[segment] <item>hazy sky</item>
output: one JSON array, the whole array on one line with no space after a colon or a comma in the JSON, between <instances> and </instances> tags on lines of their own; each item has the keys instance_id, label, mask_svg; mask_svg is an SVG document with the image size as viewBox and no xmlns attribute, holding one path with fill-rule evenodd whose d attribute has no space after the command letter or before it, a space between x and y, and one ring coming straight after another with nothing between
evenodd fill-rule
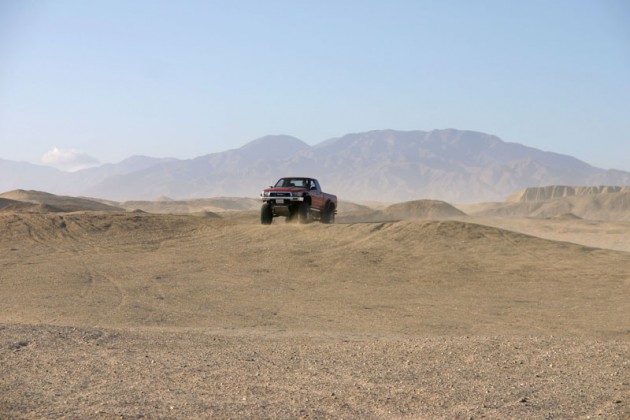
<instances>
[{"instance_id":1,"label":"hazy sky","mask_svg":"<svg viewBox=\"0 0 630 420\"><path fill-rule=\"evenodd\" d=\"M448 128L475 130L497 135L506 141L572 155L600 167L630 170L630 1L624 0L494 0L376 1L362 0L208 1L82 0L0 0L0 159L50 163L84 154L105 162L116 162L134 154L162 157L188 158L238 147L265 134L290 134L312 144L349 133L376 129L425 130Z\"/></svg>"}]
</instances>

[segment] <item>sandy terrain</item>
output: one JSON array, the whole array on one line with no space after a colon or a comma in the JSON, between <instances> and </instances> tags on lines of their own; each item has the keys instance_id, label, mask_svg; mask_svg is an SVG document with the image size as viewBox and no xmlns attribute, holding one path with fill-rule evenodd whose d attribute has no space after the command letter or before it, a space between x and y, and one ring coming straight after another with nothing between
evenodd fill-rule
<instances>
[{"instance_id":1,"label":"sandy terrain","mask_svg":"<svg viewBox=\"0 0 630 420\"><path fill-rule=\"evenodd\" d=\"M527 189L514 196L510 197L504 202L467 204L457 206L468 215L507 218L564 218L568 217L602 221L623 221L630 222L630 187L557 187ZM577 191L581 194L562 196L568 190ZM554 198L555 193L558 197Z\"/></svg>"},{"instance_id":2,"label":"sandy terrain","mask_svg":"<svg viewBox=\"0 0 630 420\"><path fill-rule=\"evenodd\" d=\"M255 213L221 220L205 217L126 213L62 213L25 214L0 212L0 417L5 418L279 418L588 418L630 418L630 253L588 246L598 234L603 247L611 225L593 223L587 232L573 220L556 220L542 226L521 221L521 231L554 231L573 243L552 241L490 226L492 219L429 221L419 220L328 225L258 224ZM613 229L628 231L628 225L618 224Z\"/></svg>"},{"instance_id":3,"label":"sandy terrain","mask_svg":"<svg viewBox=\"0 0 630 420\"><path fill-rule=\"evenodd\" d=\"M537 218L510 218L488 217L470 217L463 220L479 224L488 225L556 241L562 241L583 244L591 247L611 249L630 253L630 221L603 221L587 220L569 217L558 217L545 219Z\"/></svg>"}]
</instances>

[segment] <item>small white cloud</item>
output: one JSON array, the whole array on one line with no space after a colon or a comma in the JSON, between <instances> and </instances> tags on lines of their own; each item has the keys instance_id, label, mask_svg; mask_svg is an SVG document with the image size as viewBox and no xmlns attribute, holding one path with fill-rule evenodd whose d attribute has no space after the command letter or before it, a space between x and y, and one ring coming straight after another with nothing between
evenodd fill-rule
<instances>
[{"instance_id":1,"label":"small white cloud","mask_svg":"<svg viewBox=\"0 0 630 420\"><path fill-rule=\"evenodd\" d=\"M97 159L82 152L74 149L60 149L55 147L44 154L41 158L42 163L48 166L51 166L64 171L73 172L83 169L85 169L96 166L100 163Z\"/></svg>"}]
</instances>

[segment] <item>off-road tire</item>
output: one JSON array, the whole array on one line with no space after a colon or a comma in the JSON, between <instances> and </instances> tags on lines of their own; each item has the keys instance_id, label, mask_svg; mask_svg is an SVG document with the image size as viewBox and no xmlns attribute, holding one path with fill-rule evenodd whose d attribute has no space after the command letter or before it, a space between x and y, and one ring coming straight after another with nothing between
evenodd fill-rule
<instances>
[{"instance_id":1,"label":"off-road tire","mask_svg":"<svg viewBox=\"0 0 630 420\"><path fill-rule=\"evenodd\" d=\"M305 202L304 202L299 206L298 210L297 219L298 219L298 223L303 224L308 223L309 219L310 207L309 203Z\"/></svg>"},{"instance_id":2,"label":"off-road tire","mask_svg":"<svg viewBox=\"0 0 630 420\"><path fill-rule=\"evenodd\" d=\"M261 224L265 225L269 225L272 224L273 220L273 214L272 209L270 204L266 203L261 206Z\"/></svg>"},{"instance_id":3,"label":"off-road tire","mask_svg":"<svg viewBox=\"0 0 630 420\"><path fill-rule=\"evenodd\" d=\"M334 204L330 202L328 202L325 209L320 220L322 222L320 223L329 224L334 224L335 222L335 211Z\"/></svg>"}]
</instances>

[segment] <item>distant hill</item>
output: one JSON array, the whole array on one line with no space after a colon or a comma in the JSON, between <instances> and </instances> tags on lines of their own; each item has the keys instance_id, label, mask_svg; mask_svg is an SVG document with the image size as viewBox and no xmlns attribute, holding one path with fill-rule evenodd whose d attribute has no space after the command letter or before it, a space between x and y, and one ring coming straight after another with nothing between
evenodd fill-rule
<instances>
[{"instance_id":1,"label":"distant hill","mask_svg":"<svg viewBox=\"0 0 630 420\"><path fill-rule=\"evenodd\" d=\"M0 197L0 212L28 212L37 211L41 205L4 198Z\"/></svg>"},{"instance_id":2,"label":"distant hill","mask_svg":"<svg viewBox=\"0 0 630 420\"><path fill-rule=\"evenodd\" d=\"M12 202L13 210L22 211L60 211L64 212L81 211L121 212L126 210L121 208L105 204L98 201L78 197L60 196L44 192L36 191L15 190L0 194L0 199L7 200ZM6 206L6 210L11 210L11 206Z\"/></svg>"},{"instance_id":3,"label":"distant hill","mask_svg":"<svg viewBox=\"0 0 630 420\"><path fill-rule=\"evenodd\" d=\"M599 169L570 156L547 152L518 144L505 142L495 136L478 132L447 129L428 131L410 131L380 130L346 135L311 146L294 137L282 135L266 136L255 140L240 148L184 160L137 157L112 166L105 165L70 174L38 166L0 160L0 191L17 188L46 190L57 194L90 196L119 201L134 200L153 200L157 197L168 196L175 200L210 197L257 197L262 188L274 182L281 176L300 175L317 177L325 190L337 194L342 200L396 202L429 199L458 203L468 203L484 201L499 201L521 189L550 185L615 185L630 186L630 172Z\"/></svg>"},{"instance_id":4,"label":"distant hill","mask_svg":"<svg viewBox=\"0 0 630 420\"><path fill-rule=\"evenodd\" d=\"M0 191L7 191L17 189L33 189L45 191L59 191L64 190L65 186L69 185L68 179L70 174L54 168L22 162L11 161L0 159Z\"/></svg>"},{"instance_id":5,"label":"distant hill","mask_svg":"<svg viewBox=\"0 0 630 420\"><path fill-rule=\"evenodd\" d=\"M504 203L493 203L477 207L476 211L469 211L470 214L488 216L513 217L558 218L578 218L594 220L615 221L630 221L630 187L599 186L593 187L548 186L539 188L529 188L511 197Z\"/></svg>"},{"instance_id":6,"label":"distant hill","mask_svg":"<svg viewBox=\"0 0 630 420\"><path fill-rule=\"evenodd\" d=\"M589 196L607 193L630 192L630 186L625 187L615 186L547 186L543 187L535 187L527 188L509 197L506 201L511 202L522 202L543 201L561 198L579 196Z\"/></svg>"},{"instance_id":7,"label":"distant hill","mask_svg":"<svg viewBox=\"0 0 630 420\"><path fill-rule=\"evenodd\" d=\"M54 168L22 162L18 162L0 159L0 191L20 190L30 190L45 191L56 194L76 196L85 195L86 191L106 179L141 171L164 162L172 162L176 159L168 158L155 158L143 156L133 156L116 164L106 164L74 172L64 172ZM112 198L106 195L100 198Z\"/></svg>"}]
</instances>

